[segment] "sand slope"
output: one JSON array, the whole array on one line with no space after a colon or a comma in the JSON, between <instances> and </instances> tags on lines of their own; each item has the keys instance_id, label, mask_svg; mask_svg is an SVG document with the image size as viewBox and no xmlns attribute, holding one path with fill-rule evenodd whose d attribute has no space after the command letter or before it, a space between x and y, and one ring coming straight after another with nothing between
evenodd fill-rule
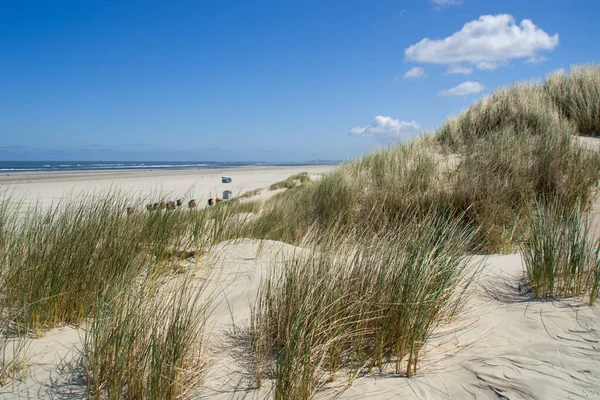
<instances>
[{"instance_id":1,"label":"sand slope","mask_svg":"<svg viewBox=\"0 0 600 400\"><path fill-rule=\"evenodd\" d=\"M520 254L489 256L474 293L460 319L438 329L421 356L419 374L409 379L384 371L356 379L351 387L346 388L344 375L318 393L316 398L376 399L600 399L600 308L571 299L542 302L531 299L530 294L518 292L524 271ZM283 243L248 239L218 244L211 253L197 260L189 259L186 266L191 269L210 266L212 283L217 301L209 323L210 354L212 361L201 398L267 398L272 395L270 382L266 382L260 390L255 389L251 355L245 346L244 329L248 324L251 306L262 278L270 263L280 255L289 255L303 250ZM24 380L0 389L0 397L10 399L41 398L85 398L85 386L80 365L80 344L83 332L72 327L64 327L50 332L40 339L29 339L26 374ZM54 201L66 191L77 193L91 188L101 190L116 184L133 190L147 188L150 183L168 190L185 191L192 182L197 194L220 189L220 172L213 171L211 179L198 177L199 172L168 171L158 177L145 170L143 174L124 174L115 182L115 175L92 178L85 173L79 178L55 176L37 177L30 183L26 175L10 181L4 180L0 185L22 194L30 201L39 197L46 203ZM236 173L229 171L239 192L269 185L290 175L307 170L312 174L327 171L330 167L288 167L277 169L241 169ZM260 197L273 194L267 190Z\"/></svg>"},{"instance_id":2,"label":"sand slope","mask_svg":"<svg viewBox=\"0 0 600 400\"><path fill-rule=\"evenodd\" d=\"M600 398L600 309L570 300L543 302L532 300L529 295L519 293L518 288L523 272L520 254L490 256L475 294L467 305L465 315L450 326L440 328L425 351L418 375L409 379L384 372L358 378L350 388L343 388L344 378L318 393L317 398L337 396L341 398L456 399L474 398L479 399L555 399ZM223 337L224 345L209 381L209 397L226 398L262 398L269 395L269 385L259 390L251 390L253 379L239 359L240 349L232 346L236 343ZM224 249L224 261L231 266L237 265L241 273L238 283L231 287L231 302L236 321L240 323L248 316L249 302L255 294L261 271L265 268L264 259L252 257L258 245L255 240ZM214 317L231 320L228 312L221 308ZM286 252L295 251L289 246L285 246ZM228 332L226 325L221 325L224 333ZM273 242L269 244L270 249L277 248Z\"/></svg>"},{"instance_id":3,"label":"sand slope","mask_svg":"<svg viewBox=\"0 0 600 400\"><path fill-rule=\"evenodd\" d=\"M452 326L439 329L438 335L427 348L418 376L413 378L361 379L343 394L342 398L364 398L378 392L384 398L453 399L475 398L480 399L555 399L600 398L600 317L598 308L571 301L539 302L519 293L518 284L522 274L521 258L519 254L490 257L476 294L469 302L466 315Z\"/></svg>"},{"instance_id":4,"label":"sand slope","mask_svg":"<svg viewBox=\"0 0 600 400\"><path fill-rule=\"evenodd\" d=\"M600 399L600 309L570 300L543 302L531 300L527 294L519 294L518 286L523 273L520 254L490 256L475 295L468 302L465 314L460 320L439 329L423 354L418 375L409 379L386 372L358 378L350 388L343 388L344 377L318 393L316 398L329 398L336 395L341 398L410 399L499 399ZM302 250L278 242L249 240L219 244L209 259L214 266L213 283L218 293L219 302L211 317L210 327L212 366L206 378L206 389L201 398L265 398L271 395L268 381L261 390L253 389L254 379L248 353L244 351L243 333L258 286L270 260L280 254L291 254ZM5 393L6 398L56 398L68 393L69 399L77 393L84 395L82 381L77 382L77 354L78 333L72 328L63 328L49 333L44 338L33 340L30 353L28 379L15 386L12 394ZM190 267L198 264L190 261Z\"/></svg>"}]
</instances>

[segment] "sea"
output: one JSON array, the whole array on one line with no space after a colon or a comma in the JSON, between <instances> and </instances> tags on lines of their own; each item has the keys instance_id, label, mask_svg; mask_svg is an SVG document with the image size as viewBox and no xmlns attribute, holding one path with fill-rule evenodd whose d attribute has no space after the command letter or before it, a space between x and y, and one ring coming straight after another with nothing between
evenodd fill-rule
<instances>
[{"instance_id":1,"label":"sea","mask_svg":"<svg viewBox=\"0 0 600 400\"><path fill-rule=\"evenodd\" d=\"M94 162L75 161L0 161L0 173L5 174L21 172L64 171L96 171L125 170L152 170L157 169L162 170L218 168L226 168L248 166L292 166L315 165L334 165L340 162L334 161L315 160L317 161L299 162L226 162L204 161L164 162L148 161L112 162L92 161Z\"/></svg>"}]
</instances>

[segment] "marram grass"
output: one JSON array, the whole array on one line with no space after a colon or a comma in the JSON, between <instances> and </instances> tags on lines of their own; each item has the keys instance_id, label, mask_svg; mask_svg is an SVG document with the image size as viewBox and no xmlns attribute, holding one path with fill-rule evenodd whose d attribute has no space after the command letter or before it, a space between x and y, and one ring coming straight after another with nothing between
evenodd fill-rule
<instances>
[{"instance_id":1,"label":"marram grass","mask_svg":"<svg viewBox=\"0 0 600 400\"><path fill-rule=\"evenodd\" d=\"M307 172L302 172L304 173L299 173L291 176L282 181L274 183L275 184L270 185L269 190L288 189L294 188L294 187L303 185L311 181L310 177Z\"/></svg>"},{"instance_id":2,"label":"marram grass","mask_svg":"<svg viewBox=\"0 0 600 400\"><path fill-rule=\"evenodd\" d=\"M181 399L197 395L206 367L204 328L210 307L210 297L205 296L207 283L196 280L191 276L184 275L157 287L156 282L150 279L134 285L109 301L100 303L86 329L83 351L88 397L92 399Z\"/></svg>"},{"instance_id":3,"label":"marram grass","mask_svg":"<svg viewBox=\"0 0 600 400\"><path fill-rule=\"evenodd\" d=\"M590 304L594 303L598 295L598 289L600 281L600 241L591 238L588 218L582 214L579 206L573 207L566 207L558 203L540 203L529 217L531 230L530 239L522 244L521 249L523 254L526 272L533 291L534 296L542 298L560 297L587 296Z\"/></svg>"},{"instance_id":4,"label":"marram grass","mask_svg":"<svg viewBox=\"0 0 600 400\"><path fill-rule=\"evenodd\" d=\"M243 203L234 201L209 208L148 212L126 215L122 211L128 202L125 197L117 193L107 194L64 203L48 210L34 208L2 217L1 276L4 290L0 300L5 308L13 310L14 319L20 326L37 334L63 324L79 324L93 313L98 298L110 298L142 274L159 273L168 267L172 255L186 253L201 254L209 250L214 243L238 236L237 232L245 222L245 215L256 209L256 203Z\"/></svg>"},{"instance_id":5,"label":"marram grass","mask_svg":"<svg viewBox=\"0 0 600 400\"><path fill-rule=\"evenodd\" d=\"M477 265L470 264L467 251L471 233L461 229L460 224L430 215L418 223L390 230L381 237L361 237L345 244L344 238L333 238L316 251L283 258L273 265L261 288L253 311L252 324L256 359L265 366L258 369L257 381L262 381L262 371L273 371L276 399L310 399L317 389L339 372L346 373L350 381L359 373L392 364L398 374L413 375L417 370L420 352L435 326L451 319L459 309L478 270Z\"/></svg>"},{"instance_id":6,"label":"marram grass","mask_svg":"<svg viewBox=\"0 0 600 400\"><path fill-rule=\"evenodd\" d=\"M566 118L574 123L580 135L593 136L600 136L600 65L589 64L572 67L568 73L562 70L555 72L548 77L543 87L546 94L555 103Z\"/></svg>"}]
</instances>

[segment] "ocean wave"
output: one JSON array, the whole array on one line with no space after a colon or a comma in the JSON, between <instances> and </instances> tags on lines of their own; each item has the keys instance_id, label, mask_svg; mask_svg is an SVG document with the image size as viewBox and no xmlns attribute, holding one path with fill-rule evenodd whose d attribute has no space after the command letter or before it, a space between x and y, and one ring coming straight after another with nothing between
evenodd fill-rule
<instances>
[{"instance_id":1,"label":"ocean wave","mask_svg":"<svg viewBox=\"0 0 600 400\"><path fill-rule=\"evenodd\" d=\"M122 163L111 163L109 164L45 164L37 166L16 166L6 165L0 167L0 172L26 172L61 171L83 171L106 170L132 170L155 169L170 169L193 168L214 167L218 164L200 163L166 164L152 164L134 163L130 164ZM229 165L219 165L225 167Z\"/></svg>"},{"instance_id":2,"label":"ocean wave","mask_svg":"<svg viewBox=\"0 0 600 400\"><path fill-rule=\"evenodd\" d=\"M173 162L162 163L158 162L88 162L90 163L74 162L70 163L62 161L54 163L42 162L0 162L0 173L18 172L69 171L95 171L128 170L171 169L189 169L212 168L226 168L246 166L271 166L312 165L315 163L287 163L265 162Z\"/></svg>"}]
</instances>

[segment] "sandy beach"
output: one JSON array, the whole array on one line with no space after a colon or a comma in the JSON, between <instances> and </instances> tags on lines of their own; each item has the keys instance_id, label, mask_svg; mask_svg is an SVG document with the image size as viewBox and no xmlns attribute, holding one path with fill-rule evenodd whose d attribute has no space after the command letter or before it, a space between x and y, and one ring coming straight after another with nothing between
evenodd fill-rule
<instances>
[{"instance_id":1,"label":"sandy beach","mask_svg":"<svg viewBox=\"0 0 600 400\"><path fill-rule=\"evenodd\" d=\"M259 167L241 167L222 169L161 170L119 171L46 172L34 173L26 172L0 175L0 190L11 194L13 198L23 200L23 205L38 203L45 207L56 203L65 198L79 198L97 193L104 193L110 190L118 190L133 199L147 200L153 202L163 199L175 200L176 198L195 199L199 205L205 205L209 198L221 197L224 190L231 190L234 198L247 191L268 187L273 183L283 180L292 175L304 172L314 176L333 170L335 165L312 165L311 166ZM231 176L232 183L222 183L221 176Z\"/></svg>"}]
</instances>

